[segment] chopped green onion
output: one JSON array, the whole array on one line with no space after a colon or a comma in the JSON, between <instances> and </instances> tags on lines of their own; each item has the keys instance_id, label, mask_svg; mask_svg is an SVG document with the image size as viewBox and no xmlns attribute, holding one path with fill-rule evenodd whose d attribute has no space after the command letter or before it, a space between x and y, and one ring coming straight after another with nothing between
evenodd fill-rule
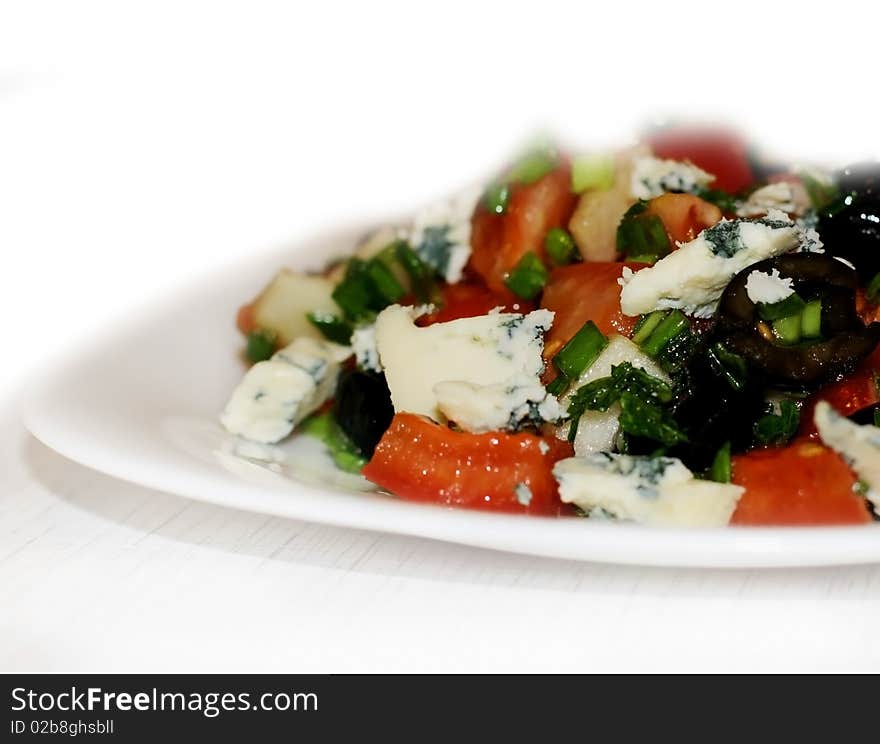
<instances>
[{"instance_id":1,"label":"chopped green onion","mask_svg":"<svg viewBox=\"0 0 880 744\"><path fill-rule=\"evenodd\" d=\"M759 303L757 306L759 317L766 321L773 321L801 313L806 305L803 299L796 294L792 294L784 299L775 303Z\"/></svg>"},{"instance_id":2,"label":"chopped green onion","mask_svg":"<svg viewBox=\"0 0 880 744\"><path fill-rule=\"evenodd\" d=\"M506 175L507 181L512 183L531 184L539 180L552 171L558 166L559 160L555 149L550 145L542 145L526 153L516 162L511 166Z\"/></svg>"},{"instance_id":3,"label":"chopped green onion","mask_svg":"<svg viewBox=\"0 0 880 744\"><path fill-rule=\"evenodd\" d=\"M380 298L387 304L392 304L400 300L406 293L403 287L386 264L377 258L368 262L367 261L366 272Z\"/></svg>"},{"instance_id":4,"label":"chopped green onion","mask_svg":"<svg viewBox=\"0 0 880 744\"><path fill-rule=\"evenodd\" d=\"M486 190L483 197L484 204L487 210L495 214L502 214L506 211L510 195L510 187L508 183L498 182L490 185Z\"/></svg>"},{"instance_id":5,"label":"chopped green onion","mask_svg":"<svg viewBox=\"0 0 880 744\"><path fill-rule=\"evenodd\" d=\"M873 425L880 428L880 408L875 408L873 415Z\"/></svg>"},{"instance_id":6,"label":"chopped green onion","mask_svg":"<svg viewBox=\"0 0 880 744\"><path fill-rule=\"evenodd\" d=\"M686 316L679 310L673 310L658 323L655 329L641 345L642 349L648 356L655 357L674 339L681 334L690 331L690 324Z\"/></svg>"},{"instance_id":7,"label":"chopped green onion","mask_svg":"<svg viewBox=\"0 0 880 744\"><path fill-rule=\"evenodd\" d=\"M656 328L659 323L666 317L667 311L658 310L646 315L642 315L634 328L634 332L632 338L633 343L640 346L644 343Z\"/></svg>"},{"instance_id":8,"label":"chopped green onion","mask_svg":"<svg viewBox=\"0 0 880 744\"><path fill-rule=\"evenodd\" d=\"M629 260L638 260L648 263L653 263L670 252L671 245L662 220L657 215L643 214L647 208L646 202L640 201L628 210L622 219L617 229L616 242L618 252L625 254Z\"/></svg>"},{"instance_id":9,"label":"chopped green onion","mask_svg":"<svg viewBox=\"0 0 880 744\"><path fill-rule=\"evenodd\" d=\"M249 360L255 363L267 360L274 354L276 348L277 336L273 331L265 330L254 330L247 335L246 350L246 355Z\"/></svg>"},{"instance_id":10,"label":"chopped green onion","mask_svg":"<svg viewBox=\"0 0 880 744\"><path fill-rule=\"evenodd\" d=\"M343 431L330 411L307 418L301 425L299 430L324 442L337 467L348 472L358 473L367 462L358 449Z\"/></svg>"},{"instance_id":11,"label":"chopped green onion","mask_svg":"<svg viewBox=\"0 0 880 744\"><path fill-rule=\"evenodd\" d=\"M801 332L803 337L812 339L821 337L822 301L817 299L807 303L801 314Z\"/></svg>"},{"instance_id":12,"label":"chopped green onion","mask_svg":"<svg viewBox=\"0 0 880 744\"><path fill-rule=\"evenodd\" d=\"M569 381L564 375L560 374L553 380L547 384L546 389L548 393L557 397L561 395L566 389L568 387Z\"/></svg>"},{"instance_id":13,"label":"chopped green onion","mask_svg":"<svg viewBox=\"0 0 880 744\"><path fill-rule=\"evenodd\" d=\"M577 257L577 249L573 238L569 232L563 228L559 227L555 227L548 231L544 241L545 250L552 261L557 267L571 263Z\"/></svg>"},{"instance_id":14,"label":"chopped green onion","mask_svg":"<svg viewBox=\"0 0 880 744\"><path fill-rule=\"evenodd\" d=\"M877 302L880 301L880 272L873 277L873 278L868 285L866 291L868 299L873 302Z\"/></svg>"},{"instance_id":15,"label":"chopped green onion","mask_svg":"<svg viewBox=\"0 0 880 744\"><path fill-rule=\"evenodd\" d=\"M323 312L308 312L307 318L311 324L317 328L327 340L347 346L350 342L353 330L350 324L349 324L335 314Z\"/></svg>"},{"instance_id":16,"label":"chopped green onion","mask_svg":"<svg viewBox=\"0 0 880 744\"><path fill-rule=\"evenodd\" d=\"M790 440L796 433L800 422L800 412L797 406L790 399L783 399L780 404L780 411L779 415L770 412L758 419L754 426L754 433L757 443L762 445L783 444Z\"/></svg>"},{"instance_id":17,"label":"chopped green onion","mask_svg":"<svg viewBox=\"0 0 880 744\"><path fill-rule=\"evenodd\" d=\"M587 321L582 327L557 354L553 359L554 367L568 379L577 379L583 371L591 365L608 344L608 339L603 335L592 321Z\"/></svg>"},{"instance_id":18,"label":"chopped green onion","mask_svg":"<svg viewBox=\"0 0 880 744\"><path fill-rule=\"evenodd\" d=\"M430 303L434 298L436 288L433 278L433 269L419 257L406 241L400 241L394 245L396 258L409 277L413 293L420 303Z\"/></svg>"},{"instance_id":19,"label":"chopped green onion","mask_svg":"<svg viewBox=\"0 0 880 744\"><path fill-rule=\"evenodd\" d=\"M344 278L334 290L332 294L333 299L349 319L358 320L370 315L374 292L371 281L366 273L366 262L357 258L351 258L348 264Z\"/></svg>"},{"instance_id":20,"label":"chopped green onion","mask_svg":"<svg viewBox=\"0 0 880 744\"><path fill-rule=\"evenodd\" d=\"M801 313L773 321L772 326L774 332L777 338L784 344L793 344L797 343L801 340L802 328Z\"/></svg>"},{"instance_id":21,"label":"chopped green onion","mask_svg":"<svg viewBox=\"0 0 880 744\"><path fill-rule=\"evenodd\" d=\"M730 483L732 475L731 458L731 442L726 442L718 451L714 458L708 474L709 478L713 481L721 483Z\"/></svg>"},{"instance_id":22,"label":"chopped green onion","mask_svg":"<svg viewBox=\"0 0 880 744\"><path fill-rule=\"evenodd\" d=\"M614 184L615 175L614 168L614 160L612 156L603 154L589 154L574 157L572 161L571 174L572 191L578 194L588 189L609 190Z\"/></svg>"},{"instance_id":23,"label":"chopped green onion","mask_svg":"<svg viewBox=\"0 0 880 744\"><path fill-rule=\"evenodd\" d=\"M528 300L535 298L541 291L545 285L549 275L547 270L537 255L532 252L527 252L519 261L505 281L506 286L519 297Z\"/></svg>"}]
</instances>

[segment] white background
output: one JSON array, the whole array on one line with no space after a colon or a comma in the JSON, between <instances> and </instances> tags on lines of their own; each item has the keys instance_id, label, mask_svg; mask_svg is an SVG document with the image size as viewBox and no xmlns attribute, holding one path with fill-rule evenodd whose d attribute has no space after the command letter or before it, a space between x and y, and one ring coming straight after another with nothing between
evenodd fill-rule
<instances>
[{"instance_id":1,"label":"white background","mask_svg":"<svg viewBox=\"0 0 880 744\"><path fill-rule=\"evenodd\" d=\"M737 122L781 155L832 162L877 155L876 55L879 13L866 4L836 2L805 13L805 3L525 3L365 3L0 3L0 305L3 357L0 385L5 402L0 423L0 671L163 670L391 670L880 669L880 569L712 572L603 567L550 561L272 519L201 505L119 483L63 460L26 436L18 420L19 391L31 372L111 321L132 315L215 266L277 246L337 221L394 213L482 176L539 128L559 132L567 141L592 145L624 141L648 120L678 115Z\"/></svg>"}]
</instances>

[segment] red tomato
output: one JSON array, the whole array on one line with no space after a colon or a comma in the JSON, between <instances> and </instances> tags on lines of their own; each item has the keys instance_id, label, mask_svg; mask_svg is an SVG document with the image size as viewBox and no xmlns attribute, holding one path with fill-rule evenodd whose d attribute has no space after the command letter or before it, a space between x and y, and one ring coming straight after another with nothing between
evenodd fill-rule
<instances>
[{"instance_id":1,"label":"red tomato","mask_svg":"<svg viewBox=\"0 0 880 744\"><path fill-rule=\"evenodd\" d=\"M636 271L646 265L638 263L604 262L583 262L556 269L552 273L543 293L541 306L557 313L545 340L544 356L549 361L588 320L592 320L603 334L618 333L629 336L638 318L623 315L620 306L620 288L618 281L625 265Z\"/></svg>"},{"instance_id":2,"label":"red tomato","mask_svg":"<svg viewBox=\"0 0 880 744\"><path fill-rule=\"evenodd\" d=\"M816 403L821 400L827 401L833 408L844 416L848 416L862 409L880 402L880 389L878 389L878 376L880 376L880 346L868 358L864 360L852 374L840 381L832 383L815 392L806 402L801 414L800 434L816 440L818 436L814 421L814 411Z\"/></svg>"},{"instance_id":3,"label":"red tomato","mask_svg":"<svg viewBox=\"0 0 880 744\"><path fill-rule=\"evenodd\" d=\"M578 197L571 192L570 168L565 164L532 184L513 186L505 214L499 215L491 213L481 205L473 217L471 242L473 251L470 260L470 266L495 293L512 296L504 281L525 253L532 252L545 259L544 239L549 229L566 225L574 209Z\"/></svg>"},{"instance_id":4,"label":"red tomato","mask_svg":"<svg viewBox=\"0 0 880 744\"><path fill-rule=\"evenodd\" d=\"M246 335L255 330L254 306L253 302L240 307L237 314L236 323L237 327L242 333Z\"/></svg>"},{"instance_id":5,"label":"red tomato","mask_svg":"<svg viewBox=\"0 0 880 744\"><path fill-rule=\"evenodd\" d=\"M645 214L652 214L660 217L673 248L676 242L687 242L693 240L700 231L719 222L723 216L721 210L716 206L691 194L682 194L668 193L650 200Z\"/></svg>"},{"instance_id":6,"label":"red tomato","mask_svg":"<svg viewBox=\"0 0 880 744\"><path fill-rule=\"evenodd\" d=\"M552 467L557 460L572 456L571 445L561 440L524 433L516 434L493 432L478 434L455 431L415 414L398 413L381 439L372 458L362 471L364 476L381 487L406 500L496 511L553 515L569 510L559 501L556 482L552 474ZM528 506L520 503L515 490L518 484L525 484L532 494Z\"/></svg>"},{"instance_id":7,"label":"red tomato","mask_svg":"<svg viewBox=\"0 0 880 744\"><path fill-rule=\"evenodd\" d=\"M733 483L743 486L746 490L739 502L732 519L733 524L758 526L763 525L831 525L870 523L872 518L864 500L852 490L858 480L845 463L834 451L815 442L799 440L786 447L760 450L733 457Z\"/></svg>"},{"instance_id":8,"label":"red tomato","mask_svg":"<svg viewBox=\"0 0 880 744\"><path fill-rule=\"evenodd\" d=\"M732 193L736 193L752 184L753 178L747 155L747 145L740 136L732 132L716 128L686 127L672 127L649 134L646 139L657 157L666 159L685 160L689 161L717 177L709 186Z\"/></svg>"},{"instance_id":9,"label":"red tomato","mask_svg":"<svg viewBox=\"0 0 880 744\"><path fill-rule=\"evenodd\" d=\"M501 307L506 312L515 312L526 313L534 309L534 303L522 300L511 300L510 295L500 296L481 284L460 283L444 286L442 290L443 296L441 307L435 312L420 318L417 322L421 326L463 318L484 315L495 308Z\"/></svg>"}]
</instances>

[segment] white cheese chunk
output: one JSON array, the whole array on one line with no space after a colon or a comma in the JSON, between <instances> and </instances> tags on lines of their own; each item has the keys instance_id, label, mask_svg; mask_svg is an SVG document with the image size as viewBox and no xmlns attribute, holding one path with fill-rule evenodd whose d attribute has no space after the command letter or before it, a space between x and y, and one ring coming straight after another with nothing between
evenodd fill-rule
<instances>
[{"instance_id":1,"label":"white cheese chunk","mask_svg":"<svg viewBox=\"0 0 880 744\"><path fill-rule=\"evenodd\" d=\"M744 490L738 486L696 479L691 471L678 459L665 457L654 458L629 456L602 452L558 461L553 470L558 483L562 502L575 504L588 513L598 510L601 516L633 521L647 525L685 527L719 527L727 525Z\"/></svg>"},{"instance_id":2,"label":"white cheese chunk","mask_svg":"<svg viewBox=\"0 0 880 744\"><path fill-rule=\"evenodd\" d=\"M749 299L754 303L772 304L781 301L794 294L793 279L781 276L778 270L774 268L770 273L754 270L748 275L745 287Z\"/></svg>"},{"instance_id":3,"label":"white cheese chunk","mask_svg":"<svg viewBox=\"0 0 880 744\"><path fill-rule=\"evenodd\" d=\"M667 192L680 192L693 193L706 186L715 180L715 176L704 171L691 163L661 159L649 155L635 159L631 177L630 188L633 197L639 199L649 199L657 197Z\"/></svg>"},{"instance_id":4,"label":"white cheese chunk","mask_svg":"<svg viewBox=\"0 0 880 744\"><path fill-rule=\"evenodd\" d=\"M796 200L795 192L791 183L783 181L769 184L754 191L749 196L737 209L737 215L741 217L756 217L764 215L775 209L790 214L802 214L804 210L804 205Z\"/></svg>"},{"instance_id":5,"label":"white cheese chunk","mask_svg":"<svg viewBox=\"0 0 880 744\"><path fill-rule=\"evenodd\" d=\"M381 372L382 370L376 345L375 330L375 325L371 324L355 329L352 334L351 341L352 349L354 353L358 367L364 370L377 372Z\"/></svg>"},{"instance_id":6,"label":"white cheese chunk","mask_svg":"<svg viewBox=\"0 0 880 744\"><path fill-rule=\"evenodd\" d=\"M440 273L448 283L455 283L461 280L463 270L470 256L471 220L478 201L482 193L482 187L474 186L447 200L439 202L424 209L418 213L410 230L405 231L403 235L422 259Z\"/></svg>"},{"instance_id":7,"label":"white cheese chunk","mask_svg":"<svg viewBox=\"0 0 880 744\"><path fill-rule=\"evenodd\" d=\"M880 516L880 428L870 425L859 425L840 415L826 401L820 401L815 408L814 421L823 442L838 453L868 487L867 497L872 504L876 513Z\"/></svg>"},{"instance_id":8,"label":"white cheese chunk","mask_svg":"<svg viewBox=\"0 0 880 744\"><path fill-rule=\"evenodd\" d=\"M633 367L641 369L650 375L669 383L669 378L665 372L633 342L621 335L611 335L608 344L596 359L569 388L568 392L560 399L561 408L566 412L575 392L585 385L598 379L610 376L612 367L629 362ZM618 421L621 411L619 404L615 403L605 411L585 411L581 416L573 445L576 454L581 455L599 451L614 450L620 427ZM567 439L569 431L569 424L565 423L556 428L556 436L561 439Z\"/></svg>"},{"instance_id":9,"label":"white cheese chunk","mask_svg":"<svg viewBox=\"0 0 880 744\"><path fill-rule=\"evenodd\" d=\"M269 360L257 363L248 371L233 393L221 416L221 422L228 431L254 441L267 444L276 443L290 434L298 423L324 403L334 392L342 361L352 354L348 347L307 337L300 337L278 352Z\"/></svg>"},{"instance_id":10,"label":"white cheese chunk","mask_svg":"<svg viewBox=\"0 0 880 744\"><path fill-rule=\"evenodd\" d=\"M542 357L543 333L551 326L554 314L547 310L538 310L525 315L510 313L496 313L419 327L413 323L413 310L396 305L381 311L375 323L376 343L381 364L384 369L395 411L408 411L444 421L436 389L437 383L460 382L480 386L540 384L539 377L544 367ZM461 387L451 390L441 385L440 391L451 411L455 406L454 398L473 400ZM477 426L475 410L462 416L473 426ZM456 414L461 415L467 406L463 402Z\"/></svg>"},{"instance_id":11,"label":"white cheese chunk","mask_svg":"<svg viewBox=\"0 0 880 744\"><path fill-rule=\"evenodd\" d=\"M633 316L665 308L681 308L684 312L701 317L710 317L714 312L723 290L735 275L752 264L794 250L800 244L803 233L785 214L774 210L767 218L756 220L725 220L703 231L693 240L684 244L652 266L635 272L624 267L622 279L621 308L625 314Z\"/></svg>"},{"instance_id":12,"label":"white cheese chunk","mask_svg":"<svg viewBox=\"0 0 880 744\"><path fill-rule=\"evenodd\" d=\"M558 421L565 413L554 396L548 394L538 379L534 377L522 376L521 380L514 378L506 382L484 385L461 381L447 381L438 383L433 387L438 409L445 417L466 431L477 432L518 428L522 422L537 423Z\"/></svg>"}]
</instances>

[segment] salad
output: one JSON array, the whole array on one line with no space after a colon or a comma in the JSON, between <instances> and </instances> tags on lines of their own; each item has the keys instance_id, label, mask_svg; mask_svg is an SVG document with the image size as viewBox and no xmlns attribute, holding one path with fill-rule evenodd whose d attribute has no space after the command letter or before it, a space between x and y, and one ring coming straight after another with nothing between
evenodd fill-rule
<instances>
[{"instance_id":1,"label":"salad","mask_svg":"<svg viewBox=\"0 0 880 744\"><path fill-rule=\"evenodd\" d=\"M382 227L319 275L283 269L237 315L251 365L222 412L221 423L233 436L274 445L296 432L321 438L339 468L360 474L384 491L406 500L488 510L690 527L859 524L873 521L880 506L880 165L862 164L831 171L758 159L740 135L718 129L670 128L647 133L639 144L613 152L567 153L548 141L533 146L488 181L420 212L409 224Z\"/></svg>"}]
</instances>

